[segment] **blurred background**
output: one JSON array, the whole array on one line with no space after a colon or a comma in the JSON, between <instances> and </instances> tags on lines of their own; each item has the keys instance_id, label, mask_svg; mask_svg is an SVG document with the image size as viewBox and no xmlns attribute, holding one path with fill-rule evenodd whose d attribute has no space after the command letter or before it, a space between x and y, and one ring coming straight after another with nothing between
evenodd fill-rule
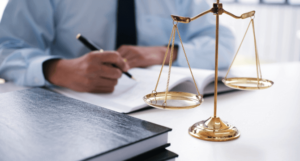
<instances>
[{"instance_id":1,"label":"blurred background","mask_svg":"<svg viewBox=\"0 0 300 161\"><path fill-rule=\"evenodd\" d=\"M300 61L300 0L221 0L224 9L236 15L240 15L243 13L255 10L256 14L254 21L258 48L258 52L260 57L261 63L289 62L294 61ZM235 63L235 65L254 64L254 42L252 29L250 27ZM250 20L251 19L239 20L235 19L224 14L220 18L221 23L230 27L236 37L236 48L239 46ZM0 21L3 12L8 0L0 0ZM215 1L209 0L209 4Z\"/></svg>"},{"instance_id":2,"label":"blurred background","mask_svg":"<svg viewBox=\"0 0 300 161\"><path fill-rule=\"evenodd\" d=\"M221 0L224 9L234 14L239 15L246 12L254 10L256 11L254 22L259 56L260 56L261 63L288 62L295 61L300 61L300 0ZM236 64L241 64L254 63L254 42L252 30L250 27L239 53ZM221 15L220 21L230 27L236 36L236 48L237 48L242 39L250 20L249 19L241 20L234 19L226 15Z\"/></svg>"}]
</instances>

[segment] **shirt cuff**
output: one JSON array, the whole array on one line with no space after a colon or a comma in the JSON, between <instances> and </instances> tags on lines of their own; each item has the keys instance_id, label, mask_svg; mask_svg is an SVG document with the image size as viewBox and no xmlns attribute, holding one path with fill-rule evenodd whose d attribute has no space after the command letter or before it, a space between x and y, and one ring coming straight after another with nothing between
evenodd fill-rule
<instances>
[{"instance_id":1,"label":"shirt cuff","mask_svg":"<svg viewBox=\"0 0 300 161\"><path fill-rule=\"evenodd\" d=\"M57 56L42 56L44 57L39 57L33 60L30 64L27 71L26 78L26 85L31 86L53 86L52 84L45 79L43 71L43 63L49 60L56 59L60 59L63 57Z\"/></svg>"}]
</instances>

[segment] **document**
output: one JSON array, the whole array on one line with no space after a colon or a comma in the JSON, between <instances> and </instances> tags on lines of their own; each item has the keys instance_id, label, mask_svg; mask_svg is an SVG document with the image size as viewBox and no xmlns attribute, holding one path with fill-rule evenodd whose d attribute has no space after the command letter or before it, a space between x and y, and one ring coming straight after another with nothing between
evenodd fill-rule
<instances>
[{"instance_id":1,"label":"document","mask_svg":"<svg viewBox=\"0 0 300 161\"><path fill-rule=\"evenodd\" d=\"M53 88L51 89L66 96L103 107L113 110L118 112L125 113L131 112L148 106L143 100L143 96L151 93L155 88L158 78L161 67L157 65L145 69L141 68L135 68L128 71L138 80L136 81L131 79L124 75L119 79L117 84L113 93L103 94L99 94L79 92L64 88ZM189 68L173 67L172 66L169 84L169 88L170 90L186 92L197 93ZM192 69L200 93L203 94L205 87L209 84L214 80L214 70ZM165 66L162 72L159 83L157 88L157 92L162 92L166 90L168 75L168 66ZM225 75L225 72L221 73L221 77ZM225 88L225 90L229 90L231 88Z\"/></svg>"}]
</instances>

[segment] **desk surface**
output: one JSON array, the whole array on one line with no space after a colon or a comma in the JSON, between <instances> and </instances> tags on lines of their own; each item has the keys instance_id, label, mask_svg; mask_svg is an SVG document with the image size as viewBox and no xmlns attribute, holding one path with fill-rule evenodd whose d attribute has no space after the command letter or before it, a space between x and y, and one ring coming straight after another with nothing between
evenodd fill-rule
<instances>
[{"instance_id":1,"label":"desk surface","mask_svg":"<svg viewBox=\"0 0 300 161\"><path fill-rule=\"evenodd\" d=\"M171 144L169 150L176 152L180 157L175 160L184 161L227 161L263 161L268 160L277 161L287 160L291 161L300 159L300 136L300 119L298 116L300 113L300 63L291 63L287 64L278 64L262 65L262 77L274 81L274 86L266 90L254 91L242 91L234 92L218 96L218 106L217 115L223 120L235 125L241 131L241 137L236 140L225 142L210 142L201 140L191 137L188 133L188 128L194 123L208 118L213 115L213 97L206 98L203 104L196 108L188 110L172 111L153 109L130 114L132 116L165 126L169 127L173 129L169 134L169 141ZM233 69L234 73L240 76L251 76L255 77L255 66L248 66ZM0 87L0 93L19 89L23 87L16 87L10 84L2 84Z\"/></svg>"},{"instance_id":2,"label":"desk surface","mask_svg":"<svg viewBox=\"0 0 300 161\"><path fill-rule=\"evenodd\" d=\"M131 114L129 115L172 128L173 130L169 135L169 141L171 144L169 150L176 152L180 157L176 160L185 161L195 161L199 160L204 161L264 161L268 160L272 161L295 160L300 160L300 136L300 120L299 116L300 112L300 63L292 63L288 64L271 64L262 66L262 77L274 81L274 85L270 89L255 91L240 91L218 96L218 104L217 115L223 120L235 125L241 131L241 137L236 140L225 142L212 142L200 140L192 137L188 134L188 128L194 123L208 118L213 115L213 97L206 98L203 104L196 108L188 110L172 111L154 109ZM235 73L243 75L248 74L255 77L255 70L254 66L239 68L234 68Z\"/></svg>"}]
</instances>

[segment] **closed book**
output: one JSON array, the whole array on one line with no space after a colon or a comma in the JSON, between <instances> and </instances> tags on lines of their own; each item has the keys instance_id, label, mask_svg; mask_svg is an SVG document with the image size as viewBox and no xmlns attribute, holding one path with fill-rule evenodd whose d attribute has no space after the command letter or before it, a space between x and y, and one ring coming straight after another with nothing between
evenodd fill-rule
<instances>
[{"instance_id":1,"label":"closed book","mask_svg":"<svg viewBox=\"0 0 300 161\"><path fill-rule=\"evenodd\" d=\"M178 156L177 154L173 152L166 149L165 148L169 146L170 146L170 144L166 144L166 145L161 146L147 152L134 157L126 160L127 161L174 161Z\"/></svg>"},{"instance_id":2,"label":"closed book","mask_svg":"<svg viewBox=\"0 0 300 161\"><path fill-rule=\"evenodd\" d=\"M101 160L108 161L129 159L152 150L163 145L167 144L168 133L171 129L126 115L119 113L94 105L70 98L64 96L42 88L33 88L0 94L0 161L28 160L32 161L51 160Z\"/></svg>"}]
</instances>

